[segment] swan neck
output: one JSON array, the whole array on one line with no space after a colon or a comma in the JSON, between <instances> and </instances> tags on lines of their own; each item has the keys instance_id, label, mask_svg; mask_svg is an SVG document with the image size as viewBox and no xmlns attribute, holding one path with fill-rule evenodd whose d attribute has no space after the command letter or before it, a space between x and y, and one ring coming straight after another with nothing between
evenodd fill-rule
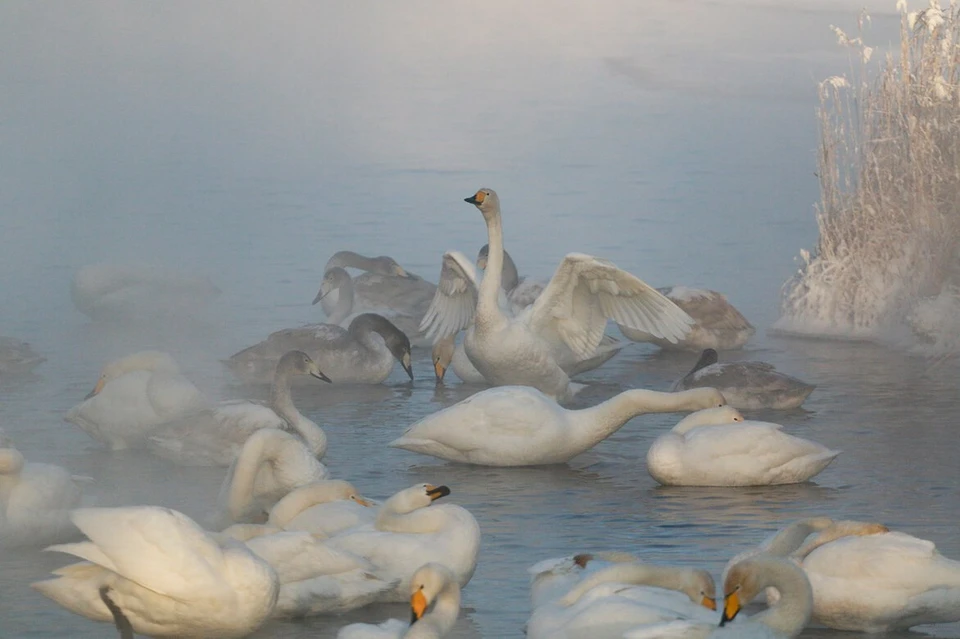
<instances>
[{"instance_id":1,"label":"swan neck","mask_svg":"<svg viewBox=\"0 0 960 639\"><path fill-rule=\"evenodd\" d=\"M631 419L639 415L647 413L672 412L690 409L693 401L688 391L673 393L635 389L626 391L594 407L575 411L580 431L593 438L598 442L619 429Z\"/></svg>"},{"instance_id":2,"label":"swan neck","mask_svg":"<svg viewBox=\"0 0 960 639\"><path fill-rule=\"evenodd\" d=\"M802 560L819 547L848 536L863 536L882 533L890 531L884 526L879 524L860 522L848 521L844 522L837 522L820 532L806 543L795 548L792 557Z\"/></svg>"},{"instance_id":3,"label":"swan neck","mask_svg":"<svg viewBox=\"0 0 960 639\"><path fill-rule=\"evenodd\" d=\"M264 460L271 452L265 441L265 437L258 435L267 431L262 430L256 432L247 439L225 480L226 484L227 507L231 520L235 522L242 521L247 515L253 500L256 476Z\"/></svg>"},{"instance_id":4,"label":"swan neck","mask_svg":"<svg viewBox=\"0 0 960 639\"><path fill-rule=\"evenodd\" d=\"M754 619L775 631L787 636L795 636L808 622L812 612L813 602L813 595L810 583L802 569L787 562L778 561L765 564L764 577L760 582L761 588L775 587L781 594L779 602L768 609L756 615Z\"/></svg>"},{"instance_id":5,"label":"swan neck","mask_svg":"<svg viewBox=\"0 0 960 639\"><path fill-rule=\"evenodd\" d=\"M427 507L407 512L397 512L388 502L383 505L378 513L375 524L377 530L388 532L405 533L429 533L436 532L443 528L446 523L446 517L444 512L441 508L433 507Z\"/></svg>"},{"instance_id":6,"label":"swan neck","mask_svg":"<svg viewBox=\"0 0 960 639\"><path fill-rule=\"evenodd\" d=\"M501 314L498 301L504 264L502 223L499 208L484 217L488 232L488 256L487 267L479 288L476 314L478 322L482 323L482 317L497 317Z\"/></svg>"},{"instance_id":7,"label":"swan neck","mask_svg":"<svg viewBox=\"0 0 960 639\"><path fill-rule=\"evenodd\" d=\"M785 527L777 533L764 544L764 551L775 556L785 557L798 550L810 534L822 530L830 525L830 519L814 519L797 521Z\"/></svg>"},{"instance_id":8,"label":"swan neck","mask_svg":"<svg viewBox=\"0 0 960 639\"><path fill-rule=\"evenodd\" d=\"M639 585L648 585L682 592L685 585L685 575L684 571L668 566L662 566L633 562L610 566L588 575L583 579L562 598L561 603L565 606L573 605L585 594L594 587L606 583L621 583Z\"/></svg>"},{"instance_id":9,"label":"swan neck","mask_svg":"<svg viewBox=\"0 0 960 639\"><path fill-rule=\"evenodd\" d=\"M360 270L368 270L370 263L370 259L351 251L339 251L331 256L325 266L324 271L329 270L334 267L349 268L354 268Z\"/></svg>"},{"instance_id":10,"label":"swan neck","mask_svg":"<svg viewBox=\"0 0 960 639\"><path fill-rule=\"evenodd\" d=\"M329 323L338 325L351 315L355 300L355 293L352 278L345 278L337 290L337 301L329 310L324 306L324 311L327 316Z\"/></svg>"},{"instance_id":11,"label":"swan neck","mask_svg":"<svg viewBox=\"0 0 960 639\"><path fill-rule=\"evenodd\" d=\"M459 587L454 582L448 582L438 595L435 601L433 609L428 614L425 619L429 618L430 622L440 631L440 636L444 636L450 632L455 625L460 611L461 596Z\"/></svg>"},{"instance_id":12,"label":"swan neck","mask_svg":"<svg viewBox=\"0 0 960 639\"><path fill-rule=\"evenodd\" d=\"M313 454L319 459L324 456L327 446L327 437L324 431L316 424L304 416L296 407L292 399L290 379L291 375L288 371L277 371L271 391L270 406L290 427L295 433L299 434Z\"/></svg>"}]
</instances>

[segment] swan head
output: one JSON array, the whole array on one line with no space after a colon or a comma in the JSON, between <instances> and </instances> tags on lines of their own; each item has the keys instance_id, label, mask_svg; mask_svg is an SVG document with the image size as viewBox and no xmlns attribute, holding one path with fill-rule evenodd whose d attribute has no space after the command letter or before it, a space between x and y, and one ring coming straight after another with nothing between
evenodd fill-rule
<instances>
[{"instance_id":1,"label":"swan head","mask_svg":"<svg viewBox=\"0 0 960 639\"><path fill-rule=\"evenodd\" d=\"M388 349L406 372L411 381L414 379L412 367L411 345L408 336L386 318L374 313L365 313L352 320L351 329L356 324L367 327L380 335Z\"/></svg>"},{"instance_id":2,"label":"swan head","mask_svg":"<svg viewBox=\"0 0 960 639\"><path fill-rule=\"evenodd\" d=\"M450 489L444 485L436 486L424 483L416 485L395 494L385 503L384 507L395 512L402 513L412 512L431 505L434 501L450 494Z\"/></svg>"},{"instance_id":3,"label":"swan head","mask_svg":"<svg viewBox=\"0 0 960 639\"><path fill-rule=\"evenodd\" d=\"M384 275L405 278L411 278L411 275L404 269L392 258L388 256L379 256L371 259L371 264L373 267L370 272L378 273Z\"/></svg>"},{"instance_id":4,"label":"swan head","mask_svg":"<svg viewBox=\"0 0 960 639\"><path fill-rule=\"evenodd\" d=\"M763 553L742 560L731 567L724 581L724 603L720 625L722 626L734 619L743 607L767 587L772 586L777 574L792 573L799 576L806 582L806 576L802 569L790 560Z\"/></svg>"},{"instance_id":5,"label":"swan head","mask_svg":"<svg viewBox=\"0 0 960 639\"><path fill-rule=\"evenodd\" d=\"M435 562L423 565L413 575L410 586L411 590L411 625L420 620L442 591L450 585L456 583L456 578L448 567Z\"/></svg>"},{"instance_id":6,"label":"swan head","mask_svg":"<svg viewBox=\"0 0 960 639\"><path fill-rule=\"evenodd\" d=\"M687 376L693 375L695 373L708 366L718 363L719 359L718 352L714 349L708 348L703 350L698 360Z\"/></svg>"},{"instance_id":7,"label":"swan head","mask_svg":"<svg viewBox=\"0 0 960 639\"><path fill-rule=\"evenodd\" d=\"M485 219L498 215L500 210L499 198L494 190L487 188L481 188L472 196L464 199L465 202L475 205L481 212Z\"/></svg>"},{"instance_id":8,"label":"swan head","mask_svg":"<svg viewBox=\"0 0 960 639\"><path fill-rule=\"evenodd\" d=\"M703 606L711 610L717 610L716 595L716 586L712 576L707 570L693 569L684 572L682 577L683 581L679 590L688 596L692 602Z\"/></svg>"},{"instance_id":9,"label":"swan head","mask_svg":"<svg viewBox=\"0 0 960 639\"><path fill-rule=\"evenodd\" d=\"M178 373L179 367L174 359L164 352L151 350L138 352L113 361L102 368L101 374L93 390L84 399L89 399L100 393L105 385L111 381L131 372L140 371Z\"/></svg>"},{"instance_id":10,"label":"swan head","mask_svg":"<svg viewBox=\"0 0 960 639\"><path fill-rule=\"evenodd\" d=\"M304 351L293 351L289 351L282 356L278 362L276 370L276 375L290 374L301 375L309 375L331 384L331 380L321 371L316 363Z\"/></svg>"},{"instance_id":11,"label":"swan head","mask_svg":"<svg viewBox=\"0 0 960 639\"><path fill-rule=\"evenodd\" d=\"M325 272L319 289L315 297L312 302L313 306L325 299L333 299L328 297L331 293L345 289L352 289L352 280L348 272L343 267L335 266L329 269ZM333 296L338 298L333 304L333 308L338 304L334 303L339 300L339 296ZM327 305L325 302L324 307L326 312Z\"/></svg>"},{"instance_id":12,"label":"swan head","mask_svg":"<svg viewBox=\"0 0 960 639\"><path fill-rule=\"evenodd\" d=\"M442 383L447 369L452 361L455 350L455 344L453 334L440 339L433 345L432 352L432 357L437 385Z\"/></svg>"}]
</instances>

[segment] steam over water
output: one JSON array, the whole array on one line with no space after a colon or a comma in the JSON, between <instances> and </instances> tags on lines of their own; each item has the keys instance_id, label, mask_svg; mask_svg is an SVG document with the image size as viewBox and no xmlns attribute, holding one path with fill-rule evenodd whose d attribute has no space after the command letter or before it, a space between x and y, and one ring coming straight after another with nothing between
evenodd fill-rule
<instances>
[{"instance_id":1,"label":"steam over water","mask_svg":"<svg viewBox=\"0 0 960 639\"><path fill-rule=\"evenodd\" d=\"M563 466L506 470L459 466L385 447L410 423L475 392L454 382L436 390L428 352L416 351L412 386L399 366L384 386L295 388L295 402L329 434L328 467L377 499L422 480L451 486L450 501L471 509L484 532L479 566L465 593L457 637L519 637L529 612L527 566L548 557L607 548L634 551L650 561L704 566L718 577L726 560L793 518L817 514L877 521L933 541L947 557L960 558L955 369L926 372L925 360L868 344L781 339L764 334L777 318L780 286L796 270L795 254L816 244L816 83L849 67L828 25L853 26L860 2L530 2L412 2L401 3L5 3L0 10L0 239L0 334L27 340L47 359L33 378L0 384L0 423L29 460L54 462L96 480L84 489L88 505L162 504L204 521L214 506L223 469L180 469L140 452L109 453L61 417L92 389L103 363L134 350L155 348L171 352L189 377L215 398L263 397L266 390L238 387L217 362L275 330L323 319L313 300L328 256L338 249L390 255L405 267L435 282L443 250L457 248L472 256L486 240L481 216L461 200L485 185L497 190L503 202L506 244L523 274L546 278L567 251L602 255L654 285L683 284L721 290L760 330L744 351L724 357L765 360L819 387L799 411L748 415L782 423L789 432L844 451L814 484L756 489L658 489L642 462L649 444L679 415L640 416L592 451ZM209 276L223 293L195 319L94 324L72 306L69 281L80 266L96 262L157 264ZM68 559L31 550L0 553L0 634L4 637L104 637L113 629L69 614L27 587ZM694 363L696 355L662 355L648 346L631 345L607 365L579 379L589 384L575 406L591 405L629 387L664 389ZM346 621L408 616L403 606L379 606L337 617L266 625L256 637L332 637ZM872 6L874 43L894 41L898 20L891 1ZM960 637L960 625L920 629L944 637ZM803 637L849 637L848 633L809 629Z\"/></svg>"}]
</instances>

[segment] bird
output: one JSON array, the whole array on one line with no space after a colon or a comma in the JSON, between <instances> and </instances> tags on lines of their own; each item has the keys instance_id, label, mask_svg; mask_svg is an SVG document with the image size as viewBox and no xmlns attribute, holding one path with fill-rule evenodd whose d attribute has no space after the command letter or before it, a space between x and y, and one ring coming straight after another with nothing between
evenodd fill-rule
<instances>
[{"instance_id":1,"label":"bird","mask_svg":"<svg viewBox=\"0 0 960 639\"><path fill-rule=\"evenodd\" d=\"M323 480L303 485L289 492L274 505L269 512L267 524L289 531L305 531L320 537L328 537L355 526L366 524L372 525L376 518L377 508L373 502L360 495L354 485L342 480Z\"/></svg>"},{"instance_id":2,"label":"bird","mask_svg":"<svg viewBox=\"0 0 960 639\"><path fill-rule=\"evenodd\" d=\"M0 380L28 374L47 359L34 352L29 343L10 337L0 336Z\"/></svg>"}]
</instances>

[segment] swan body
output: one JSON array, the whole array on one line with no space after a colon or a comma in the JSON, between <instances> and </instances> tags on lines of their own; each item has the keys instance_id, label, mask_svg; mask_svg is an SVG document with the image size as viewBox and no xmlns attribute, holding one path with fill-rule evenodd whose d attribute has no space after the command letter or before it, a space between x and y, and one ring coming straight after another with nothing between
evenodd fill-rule
<instances>
[{"instance_id":1,"label":"swan body","mask_svg":"<svg viewBox=\"0 0 960 639\"><path fill-rule=\"evenodd\" d=\"M627 630L639 624L682 619L717 623L714 581L709 573L702 570L651 565L636 561L614 564L586 576L562 597L534 608L527 625L527 635L530 639L619 638Z\"/></svg>"},{"instance_id":2,"label":"swan body","mask_svg":"<svg viewBox=\"0 0 960 639\"><path fill-rule=\"evenodd\" d=\"M674 412L723 405L724 397L714 389L698 389L681 393L665 393L643 390L628 390L592 408L570 411L537 389L524 386L504 386L483 391L421 420L405 431L391 446L463 463L498 466L518 466L563 463L588 450L615 432L635 416L651 412Z\"/></svg>"},{"instance_id":3,"label":"swan body","mask_svg":"<svg viewBox=\"0 0 960 639\"><path fill-rule=\"evenodd\" d=\"M29 373L47 359L35 353L28 343L14 338L0 336L0 380L6 378Z\"/></svg>"},{"instance_id":4,"label":"swan body","mask_svg":"<svg viewBox=\"0 0 960 639\"><path fill-rule=\"evenodd\" d=\"M722 392L730 405L736 408L749 410L764 409L789 409L798 407L814 391L815 386L776 371L772 365L762 362L740 362L719 363L717 352L712 349L706 349L692 370L673 385L672 390L683 390L698 387L708 386L716 388Z\"/></svg>"},{"instance_id":5,"label":"swan body","mask_svg":"<svg viewBox=\"0 0 960 639\"><path fill-rule=\"evenodd\" d=\"M148 446L156 455L182 465L207 466L228 466L237 456L243 444L252 433L263 428L290 430L300 435L315 457L322 458L327 448L327 436L318 425L301 414L294 405L290 390L291 379L298 375L309 375L323 381L331 381L303 351L290 351L282 356L276 367L269 405L244 400L222 402L214 408L208 409L154 429L148 437Z\"/></svg>"},{"instance_id":6,"label":"swan body","mask_svg":"<svg viewBox=\"0 0 960 639\"><path fill-rule=\"evenodd\" d=\"M620 326L621 332L629 339L636 342L651 342L667 350L678 350L700 352L708 347L718 350L732 350L741 348L755 334L755 328L727 299L724 295L716 291L678 286L670 286L656 289L673 302L690 316L695 322L686 336L674 343L655 336L645 331L632 329L626 326Z\"/></svg>"},{"instance_id":7,"label":"swan body","mask_svg":"<svg viewBox=\"0 0 960 639\"><path fill-rule=\"evenodd\" d=\"M410 583L410 598L412 623L408 625L398 620L390 620L379 625L361 624L352 624L344 627L337 633L337 639L440 639L448 635L452 630L459 614L460 604L460 586L455 575L446 566L436 563L427 563L415 572Z\"/></svg>"},{"instance_id":8,"label":"swan body","mask_svg":"<svg viewBox=\"0 0 960 639\"><path fill-rule=\"evenodd\" d=\"M388 580L400 579L396 588L382 597L380 601L402 601L410 584L412 575L423 563L438 562L449 568L461 588L468 583L475 570L480 541L480 529L475 519L466 509L453 504L431 505L437 499L451 493L447 487L418 484L394 495L381 506L374 525L357 527L330 538L327 543L336 548L364 557L375 566L379 575Z\"/></svg>"},{"instance_id":9,"label":"swan body","mask_svg":"<svg viewBox=\"0 0 960 639\"><path fill-rule=\"evenodd\" d=\"M643 329L673 342L685 335L692 320L674 304L644 282L607 261L583 254L569 254L564 258L544 292L520 317L512 318L499 308L503 259L503 240L499 198L491 189L482 189L466 200L478 207L486 222L489 240L489 254L486 273L480 285L473 325L467 329L464 345L470 359L491 385L530 385L555 398L562 399L572 396L576 391L554 354L562 343L580 359L592 357L602 338L608 317L631 327Z\"/></svg>"},{"instance_id":10,"label":"swan body","mask_svg":"<svg viewBox=\"0 0 960 639\"><path fill-rule=\"evenodd\" d=\"M328 537L353 527L364 525L373 525L377 511L373 503L359 495L355 488L350 483L340 480L325 480L300 486L287 494L274 505L269 514L268 524L289 531L304 531L320 537Z\"/></svg>"},{"instance_id":11,"label":"swan body","mask_svg":"<svg viewBox=\"0 0 960 639\"><path fill-rule=\"evenodd\" d=\"M328 471L299 436L278 429L266 428L253 432L244 443L237 457L229 468L222 484L218 501L222 510L232 522L254 521L263 518L277 502L295 488L328 478Z\"/></svg>"},{"instance_id":12,"label":"swan body","mask_svg":"<svg viewBox=\"0 0 960 639\"><path fill-rule=\"evenodd\" d=\"M603 551L596 553L581 553L576 555L543 560L530 567L527 571L531 579L531 604L534 609L545 603L558 599L568 592L585 577L616 563L629 563L641 561L635 555L617 551Z\"/></svg>"},{"instance_id":13,"label":"swan body","mask_svg":"<svg viewBox=\"0 0 960 639\"><path fill-rule=\"evenodd\" d=\"M900 532L888 532L887 528L878 524L845 528L839 521L837 534L827 528L795 553L813 588L814 598L813 619L830 628L876 633L906 629L919 625L960 621L960 562L945 557L938 552L934 543Z\"/></svg>"},{"instance_id":14,"label":"swan body","mask_svg":"<svg viewBox=\"0 0 960 639\"><path fill-rule=\"evenodd\" d=\"M0 430L0 546L43 545L65 540L80 534L69 518L70 510L78 506L81 498L80 482L87 479L74 476L61 467L50 464L27 462L22 455L5 437Z\"/></svg>"},{"instance_id":15,"label":"swan body","mask_svg":"<svg viewBox=\"0 0 960 639\"><path fill-rule=\"evenodd\" d=\"M730 406L693 413L653 443L647 453L647 471L658 482L665 485L713 486L746 486L788 484L807 481L828 466L839 453L816 443L784 433L780 425L765 422L745 421L738 411Z\"/></svg>"},{"instance_id":16,"label":"swan body","mask_svg":"<svg viewBox=\"0 0 960 639\"><path fill-rule=\"evenodd\" d=\"M197 387L182 375L176 362L166 353L155 351L142 351L116 360L105 366L95 388L85 400L68 411L63 419L78 426L94 439L114 450L144 447L151 432L160 425L209 408L209 402Z\"/></svg>"},{"instance_id":17,"label":"swan body","mask_svg":"<svg viewBox=\"0 0 960 639\"><path fill-rule=\"evenodd\" d=\"M334 383L362 383L379 384L389 376L397 360L411 379L413 379L410 342L406 335L384 317L371 313L365 313L354 318L347 329L331 324L317 324L278 331L270 335L267 339L232 356L223 363L242 380L257 383L270 379L279 357L290 350L299 350L308 354Z\"/></svg>"},{"instance_id":18,"label":"swan body","mask_svg":"<svg viewBox=\"0 0 960 639\"><path fill-rule=\"evenodd\" d=\"M154 637L222 638L243 637L257 629L272 613L279 591L278 577L269 565L238 542L228 542L223 546L184 514L164 508L148 506L117 508L84 508L73 511L72 520L90 540L77 543L52 546L48 549L73 555L85 560L56 570L53 578L32 584L35 589L74 613L98 621L120 623L108 606L108 600L129 623L135 632Z\"/></svg>"},{"instance_id":19,"label":"swan body","mask_svg":"<svg viewBox=\"0 0 960 639\"><path fill-rule=\"evenodd\" d=\"M354 312L380 312L385 309L397 314L414 317L421 317L428 306L437 286L402 268L394 259L387 256L367 257L351 251L338 251L328 260L324 269L325 275L334 269L358 269L364 272L352 280L355 307ZM334 296L329 300L324 300L323 310L329 319L338 299Z\"/></svg>"},{"instance_id":20,"label":"swan body","mask_svg":"<svg viewBox=\"0 0 960 639\"><path fill-rule=\"evenodd\" d=\"M72 280L71 295L75 307L82 313L95 320L152 319L174 315L192 315L220 294L220 290L207 278L153 266L96 264L80 267Z\"/></svg>"},{"instance_id":21,"label":"swan body","mask_svg":"<svg viewBox=\"0 0 960 639\"><path fill-rule=\"evenodd\" d=\"M786 559L761 554L738 563L732 567L724 582L723 592L726 593L720 625L685 620L663 623L645 624L629 630L622 635L626 639L789 639L799 635L810 619L813 601L810 583L801 569ZM745 605L768 587L773 587L783 593L783 600L766 610L736 624L730 625Z\"/></svg>"}]
</instances>

